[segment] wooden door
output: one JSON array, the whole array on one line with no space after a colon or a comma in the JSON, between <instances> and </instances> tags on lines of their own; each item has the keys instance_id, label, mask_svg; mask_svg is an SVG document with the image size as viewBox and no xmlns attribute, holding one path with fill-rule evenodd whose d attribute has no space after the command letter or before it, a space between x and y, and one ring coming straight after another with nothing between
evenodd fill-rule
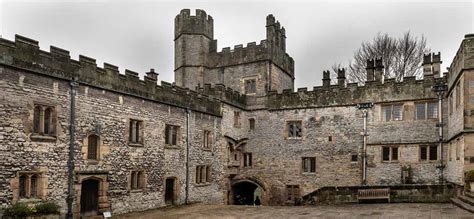
<instances>
[{"instance_id":1,"label":"wooden door","mask_svg":"<svg viewBox=\"0 0 474 219\"><path fill-rule=\"evenodd\" d=\"M81 216L90 216L97 215L98 211L98 202L99 182L96 180L90 179L82 182L81 197L80 206L81 204Z\"/></svg>"},{"instance_id":2,"label":"wooden door","mask_svg":"<svg viewBox=\"0 0 474 219\"><path fill-rule=\"evenodd\" d=\"M166 179L165 192L165 203L168 205L170 205L174 204L174 199L175 193L174 195L175 179L173 178L168 178Z\"/></svg>"}]
</instances>

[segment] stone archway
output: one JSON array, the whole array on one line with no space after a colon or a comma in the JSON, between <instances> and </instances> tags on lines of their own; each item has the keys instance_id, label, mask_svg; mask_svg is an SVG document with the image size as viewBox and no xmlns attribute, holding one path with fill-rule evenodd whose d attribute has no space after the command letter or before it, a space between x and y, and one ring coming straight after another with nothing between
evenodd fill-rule
<instances>
[{"instance_id":1,"label":"stone archway","mask_svg":"<svg viewBox=\"0 0 474 219\"><path fill-rule=\"evenodd\" d=\"M240 179L242 180L237 180L232 183L231 187L231 191L228 198L229 200L229 204L240 205L253 205L257 197L259 198L262 204L266 203L265 190L261 184L256 181L248 179Z\"/></svg>"},{"instance_id":2,"label":"stone archway","mask_svg":"<svg viewBox=\"0 0 474 219\"><path fill-rule=\"evenodd\" d=\"M108 185L107 177L108 173L106 172L94 171L96 172L82 171L77 171L76 174L75 193L77 195L73 210L75 217L80 216L93 214L94 209L96 208L95 214L100 214L107 211L110 211L110 203L107 195ZM97 204L95 204L95 199L97 199ZM87 206L82 206L85 204Z\"/></svg>"}]
</instances>

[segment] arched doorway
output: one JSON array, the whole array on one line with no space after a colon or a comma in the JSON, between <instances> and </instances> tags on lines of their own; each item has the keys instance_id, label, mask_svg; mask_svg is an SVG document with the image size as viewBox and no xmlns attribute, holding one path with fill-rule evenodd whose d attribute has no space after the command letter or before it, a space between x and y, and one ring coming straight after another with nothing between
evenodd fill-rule
<instances>
[{"instance_id":1,"label":"arched doorway","mask_svg":"<svg viewBox=\"0 0 474 219\"><path fill-rule=\"evenodd\" d=\"M93 216L98 214L98 208L99 186L99 181L98 181L94 179L89 179L82 182L81 191L81 198L80 203L81 209L80 214L81 212L81 216Z\"/></svg>"},{"instance_id":2,"label":"arched doorway","mask_svg":"<svg viewBox=\"0 0 474 219\"><path fill-rule=\"evenodd\" d=\"M244 181L236 183L232 187L233 201L232 203L236 205L253 205L256 198L258 196L260 200L262 200L263 190L260 186L252 182L248 181Z\"/></svg>"}]
</instances>

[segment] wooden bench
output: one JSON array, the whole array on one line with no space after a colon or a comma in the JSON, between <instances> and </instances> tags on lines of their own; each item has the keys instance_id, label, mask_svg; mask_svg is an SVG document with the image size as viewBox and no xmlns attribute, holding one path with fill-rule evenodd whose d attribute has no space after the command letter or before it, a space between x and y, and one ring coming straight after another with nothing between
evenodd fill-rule
<instances>
[{"instance_id":1,"label":"wooden bench","mask_svg":"<svg viewBox=\"0 0 474 219\"><path fill-rule=\"evenodd\" d=\"M389 203L390 201L390 188L380 188L378 189L360 189L359 188L357 197L359 202L362 200L388 200Z\"/></svg>"}]
</instances>

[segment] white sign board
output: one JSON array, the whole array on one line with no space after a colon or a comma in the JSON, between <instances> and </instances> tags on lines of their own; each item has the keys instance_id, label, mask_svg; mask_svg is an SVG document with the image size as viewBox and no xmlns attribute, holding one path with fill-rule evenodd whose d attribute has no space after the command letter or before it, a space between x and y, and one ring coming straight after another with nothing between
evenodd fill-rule
<instances>
[{"instance_id":1,"label":"white sign board","mask_svg":"<svg viewBox=\"0 0 474 219\"><path fill-rule=\"evenodd\" d=\"M111 218L112 217L111 212L103 212L104 219L105 218Z\"/></svg>"}]
</instances>

